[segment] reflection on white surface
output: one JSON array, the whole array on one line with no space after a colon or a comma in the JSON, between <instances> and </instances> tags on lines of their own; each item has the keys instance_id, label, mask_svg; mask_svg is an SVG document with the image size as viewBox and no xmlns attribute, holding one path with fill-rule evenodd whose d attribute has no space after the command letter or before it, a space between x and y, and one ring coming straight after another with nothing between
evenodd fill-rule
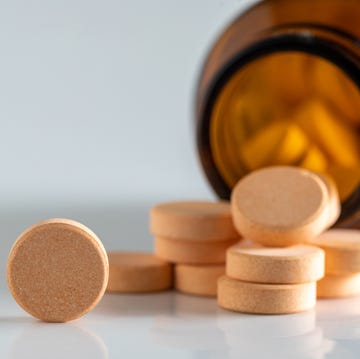
<instances>
[{"instance_id":1,"label":"reflection on white surface","mask_svg":"<svg viewBox=\"0 0 360 359\"><path fill-rule=\"evenodd\" d=\"M279 338L269 338L263 337L259 338L247 337L241 337L233 333L226 335L227 344L229 345L231 354L230 359L234 356L240 356L260 358L266 354L279 359L296 358L322 359L325 358L325 354L333 349L333 343L323 337L323 334L320 328L316 328L311 332L297 336L291 336ZM276 331L276 326L274 326L273 331Z\"/></svg>"},{"instance_id":2,"label":"reflection on white surface","mask_svg":"<svg viewBox=\"0 0 360 359\"><path fill-rule=\"evenodd\" d=\"M192 318L214 318L215 315L218 308L215 298L202 297L187 295L181 293L177 293L174 297L174 313L179 316L184 317L188 316Z\"/></svg>"},{"instance_id":3,"label":"reflection on white surface","mask_svg":"<svg viewBox=\"0 0 360 359\"><path fill-rule=\"evenodd\" d=\"M142 294L144 295L132 294L106 294L95 310L95 314L99 312L102 315L108 316L113 318L118 317L144 317L155 316L163 314L172 314L175 293L171 292L158 292L160 293Z\"/></svg>"},{"instance_id":4,"label":"reflection on white surface","mask_svg":"<svg viewBox=\"0 0 360 359\"><path fill-rule=\"evenodd\" d=\"M359 298L327 301L319 301L316 310L291 315L271 316L249 315L227 311L217 307L215 299L203 298L185 295L174 292L167 292L143 295L106 294L103 300L93 311L77 321L65 324L50 324L42 323L30 317L16 305L7 291L0 293L3 302L0 308L0 359L13 359L71 358L102 359L132 358L181 359L185 358L202 359L358 359L360 355L360 327Z\"/></svg>"},{"instance_id":5,"label":"reflection on white surface","mask_svg":"<svg viewBox=\"0 0 360 359\"><path fill-rule=\"evenodd\" d=\"M223 310L219 310L217 320L218 325L223 331L227 345L230 349L231 357L238 355L245 355L249 357L256 357L266 353L270 354L277 358L295 358L299 357L322 359L324 353L329 350L329 343L324 342L323 334L321 329L315 326L315 310L306 312L288 315L265 316L228 313Z\"/></svg>"},{"instance_id":6,"label":"reflection on white surface","mask_svg":"<svg viewBox=\"0 0 360 359\"><path fill-rule=\"evenodd\" d=\"M317 309L318 315L318 323L321 327L326 337L336 341L336 347L333 352L331 358L336 358L341 356L341 358L360 358L360 297L350 297L352 298L340 299L331 299L318 301Z\"/></svg>"},{"instance_id":7,"label":"reflection on white surface","mask_svg":"<svg viewBox=\"0 0 360 359\"><path fill-rule=\"evenodd\" d=\"M305 312L288 315L250 315L231 312L220 308L218 308L216 320L220 329L229 334L234 333L242 336L254 338L278 338L299 336L314 331L316 326L316 314L315 310L310 310Z\"/></svg>"},{"instance_id":8,"label":"reflection on white surface","mask_svg":"<svg viewBox=\"0 0 360 359\"><path fill-rule=\"evenodd\" d=\"M217 308L215 300L188 296L179 294L174 297L174 312L170 315L161 315L156 318L151 332L154 342L167 347L178 348L186 348L199 354L200 351L221 353L223 358L260 358L264 357L324 359L326 354L330 352L334 346L333 342L324 338L322 329L316 326L316 319L315 310L290 315L272 316L249 315L230 312Z\"/></svg>"},{"instance_id":9,"label":"reflection on white surface","mask_svg":"<svg viewBox=\"0 0 360 359\"><path fill-rule=\"evenodd\" d=\"M50 324L36 322L26 327L20 335L14 340L10 353L10 359L21 359L30 358L45 359L52 358L57 359L72 358L76 359L80 358L93 359L107 359L108 357L106 346L99 337L87 330L78 327L72 324Z\"/></svg>"},{"instance_id":10,"label":"reflection on white surface","mask_svg":"<svg viewBox=\"0 0 360 359\"><path fill-rule=\"evenodd\" d=\"M165 347L180 348L184 348L196 351L212 351L222 351L226 350L226 346L223 334L216 325L214 327L214 314L216 313L217 307L215 299L211 298L198 297L177 293L173 298L173 308L172 313L168 314L164 313L155 318L153 327L151 333L154 342Z\"/></svg>"},{"instance_id":11,"label":"reflection on white surface","mask_svg":"<svg viewBox=\"0 0 360 359\"><path fill-rule=\"evenodd\" d=\"M360 296L356 296L347 298L339 299L328 299L318 300L316 308L317 314L317 318L321 320L326 318L336 320L346 318L356 318L354 317L360 318ZM333 309L336 308L336 310Z\"/></svg>"},{"instance_id":12,"label":"reflection on white surface","mask_svg":"<svg viewBox=\"0 0 360 359\"><path fill-rule=\"evenodd\" d=\"M161 316L155 319L153 328L151 330L151 334L154 342L164 347L179 348L184 348L197 351L225 351L227 347L225 342L223 333L217 327L212 325L211 321L207 320L185 319L175 315L171 317Z\"/></svg>"},{"instance_id":13,"label":"reflection on white surface","mask_svg":"<svg viewBox=\"0 0 360 359\"><path fill-rule=\"evenodd\" d=\"M333 343L333 349L327 354L325 358L328 359L359 359L359 351L354 351L339 343Z\"/></svg>"}]
</instances>

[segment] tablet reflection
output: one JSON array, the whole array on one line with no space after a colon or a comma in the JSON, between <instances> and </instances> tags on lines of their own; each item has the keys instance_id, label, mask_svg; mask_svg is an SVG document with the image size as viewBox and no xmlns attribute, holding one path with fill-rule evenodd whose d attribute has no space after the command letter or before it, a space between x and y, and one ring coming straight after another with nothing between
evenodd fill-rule
<instances>
[{"instance_id":1,"label":"tablet reflection","mask_svg":"<svg viewBox=\"0 0 360 359\"><path fill-rule=\"evenodd\" d=\"M262 315L250 315L234 313L219 309L217 320L218 326L223 331L226 343L229 349L229 358L235 358L240 356L253 357L261 357L266 356L281 359L290 358L295 359L300 358L305 359L324 359L326 354L332 350L333 346L332 342L324 338L321 328L316 326L316 319L315 310L295 314L266 316Z\"/></svg>"},{"instance_id":2,"label":"tablet reflection","mask_svg":"<svg viewBox=\"0 0 360 359\"><path fill-rule=\"evenodd\" d=\"M42 359L46 359L50 358L55 359L71 358L104 359L108 359L108 351L103 341L98 336L87 330L72 324L53 324L36 322L30 325L16 338L12 346L10 354L10 358L15 359L33 358Z\"/></svg>"}]
</instances>

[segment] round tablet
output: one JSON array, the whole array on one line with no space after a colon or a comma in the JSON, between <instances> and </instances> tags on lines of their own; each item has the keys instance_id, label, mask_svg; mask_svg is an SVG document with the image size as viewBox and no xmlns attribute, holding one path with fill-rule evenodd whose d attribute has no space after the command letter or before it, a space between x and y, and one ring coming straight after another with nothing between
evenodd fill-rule
<instances>
[{"instance_id":1,"label":"round tablet","mask_svg":"<svg viewBox=\"0 0 360 359\"><path fill-rule=\"evenodd\" d=\"M226 253L227 248L237 243L238 239L233 239L225 241L213 241L209 242L201 241L193 241L169 238L156 236L155 239L155 254L161 258L170 262L186 264L214 264L225 263Z\"/></svg>"},{"instance_id":2,"label":"round tablet","mask_svg":"<svg viewBox=\"0 0 360 359\"><path fill-rule=\"evenodd\" d=\"M149 253L123 252L108 252L109 262L109 279L107 289L108 292L123 292L128 293L151 292L159 291L168 289L172 287L172 265L169 263Z\"/></svg>"},{"instance_id":3,"label":"round tablet","mask_svg":"<svg viewBox=\"0 0 360 359\"><path fill-rule=\"evenodd\" d=\"M264 168L253 172L243 178L235 187L232 193L231 199L233 219L236 228L244 237L267 246L286 246L305 242L321 233L329 224L328 200L328 191L323 181L316 175L309 171L300 168L279 166Z\"/></svg>"},{"instance_id":4,"label":"round tablet","mask_svg":"<svg viewBox=\"0 0 360 359\"><path fill-rule=\"evenodd\" d=\"M100 300L104 294L108 279L108 260L104 247L98 238L90 229L75 221L64 219L51 219L39 223L29 228L18 237L11 250L7 266L7 279L10 290L17 303L28 313L41 320L49 322L65 322L78 318L92 309Z\"/></svg>"},{"instance_id":5,"label":"round tablet","mask_svg":"<svg viewBox=\"0 0 360 359\"><path fill-rule=\"evenodd\" d=\"M355 274L333 275L326 275L324 278L317 282L317 298L338 298L352 296L356 295L360 295L360 272Z\"/></svg>"},{"instance_id":6,"label":"round tablet","mask_svg":"<svg viewBox=\"0 0 360 359\"><path fill-rule=\"evenodd\" d=\"M325 258L323 250L314 246L306 245L296 245L288 247L267 247L245 240L227 250L226 273L229 277L240 280L258 283L279 284L292 284L317 281L324 276Z\"/></svg>"},{"instance_id":7,"label":"round tablet","mask_svg":"<svg viewBox=\"0 0 360 359\"><path fill-rule=\"evenodd\" d=\"M177 264L175 267L175 288L179 291L185 293L203 296L216 296L217 292L217 281L219 277L225 274L225 265L193 265Z\"/></svg>"},{"instance_id":8,"label":"round tablet","mask_svg":"<svg viewBox=\"0 0 360 359\"><path fill-rule=\"evenodd\" d=\"M341 211L341 205L339 195L336 184L335 183L329 176L322 174L316 173L316 174L324 183L328 191L328 195L329 199L328 204L328 209L329 213L328 217L329 221L328 223L328 227L331 227L338 219L340 215Z\"/></svg>"},{"instance_id":9,"label":"round tablet","mask_svg":"<svg viewBox=\"0 0 360 359\"><path fill-rule=\"evenodd\" d=\"M360 272L360 230L352 229L332 229L311 240L311 244L321 247L325 252L325 274L348 274Z\"/></svg>"},{"instance_id":10,"label":"round tablet","mask_svg":"<svg viewBox=\"0 0 360 359\"><path fill-rule=\"evenodd\" d=\"M316 282L305 283L301 284L262 284L245 282L233 279L226 276L221 276L218 281L218 302L219 306L229 310L247 313L260 314L285 314L299 312L311 309L316 305Z\"/></svg>"},{"instance_id":11,"label":"round tablet","mask_svg":"<svg viewBox=\"0 0 360 359\"><path fill-rule=\"evenodd\" d=\"M211 241L228 240L232 238L238 238L239 236L232 222L231 213L231 207L229 203L224 201L217 202L203 201L172 202L160 204L153 207L150 212L150 230L156 236L186 240L200 240Z\"/></svg>"}]
</instances>

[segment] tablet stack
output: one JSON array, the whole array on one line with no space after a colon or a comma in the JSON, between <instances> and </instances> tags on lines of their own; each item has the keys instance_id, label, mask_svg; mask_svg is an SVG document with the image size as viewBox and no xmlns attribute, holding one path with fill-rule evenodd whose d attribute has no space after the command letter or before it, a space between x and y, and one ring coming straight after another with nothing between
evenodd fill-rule
<instances>
[{"instance_id":1,"label":"tablet stack","mask_svg":"<svg viewBox=\"0 0 360 359\"><path fill-rule=\"evenodd\" d=\"M230 203L224 202L212 202L186 201L184 202L170 202L157 205L152 208L150 214L150 229L155 238L155 253L158 257L175 264L174 272L176 289L185 293L206 296L216 296L217 288L216 284L217 280L225 271L226 249L238 242L240 238L232 223Z\"/></svg>"},{"instance_id":2,"label":"tablet stack","mask_svg":"<svg viewBox=\"0 0 360 359\"><path fill-rule=\"evenodd\" d=\"M226 275L220 278L218 284L218 299L219 305L227 309L243 312L265 314L282 314L302 311L312 308L316 302L316 281L324 276L324 254L322 250L316 247L307 245L297 245L279 248L266 247L247 240L245 240L227 250Z\"/></svg>"},{"instance_id":3,"label":"tablet stack","mask_svg":"<svg viewBox=\"0 0 360 359\"><path fill-rule=\"evenodd\" d=\"M226 275L218 280L218 303L222 308L243 312L265 314L282 314L303 311L314 307L316 303L316 282L324 276L324 252L320 248L305 244L319 235L337 220L340 210L340 205L335 185L327 178L299 168L279 166L266 168L251 173L242 179L234 188L231 198L233 220L236 228L246 240L227 250Z\"/></svg>"}]
</instances>

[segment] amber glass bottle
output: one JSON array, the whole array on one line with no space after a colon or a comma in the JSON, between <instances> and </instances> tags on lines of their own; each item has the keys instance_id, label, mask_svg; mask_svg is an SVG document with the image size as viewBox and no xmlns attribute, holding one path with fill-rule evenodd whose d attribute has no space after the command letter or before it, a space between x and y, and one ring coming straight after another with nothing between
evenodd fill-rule
<instances>
[{"instance_id":1,"label":"amber glass bottle","mask_svg":"<svg viewBox=\"0 0 360 359\"><path fill-rule=\"evenodd\" d=\"M228 199L232 188L239 179L249 172L268 165L294 165L330 175L337 183L342 203L341 224L349 226L356 226L360 207L360 0L265 0L252 7L235 19L223 32L215 43L206 59L199 79L196 96L196 129L198 150L203 168L213 188L221 198Z\"/></svg>"}]
</instances>

